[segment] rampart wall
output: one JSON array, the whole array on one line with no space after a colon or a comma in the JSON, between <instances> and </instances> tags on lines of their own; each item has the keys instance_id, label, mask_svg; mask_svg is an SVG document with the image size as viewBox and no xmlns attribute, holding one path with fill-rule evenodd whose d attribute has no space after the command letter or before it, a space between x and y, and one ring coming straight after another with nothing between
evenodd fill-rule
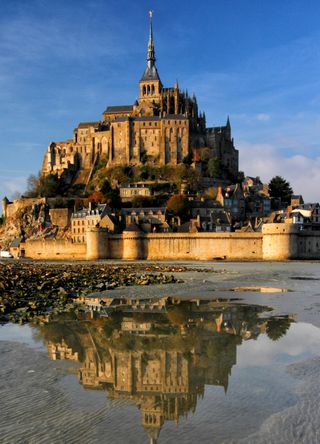
<instances>
[{"instance_id":1,"label":"rampart wall","mask_svg":"<svg viewBox=\"0 0 320 444\"><path fill-rule=\"evenodd\" d=\"M87 243L80 244L67 240L29 240L22 246L26 257L37 259L54 259L58 260L79 259L95 260L99 259L148 260L276 260L303 259L320 259L320 232L307 231L301 230L296 226L285 224L265 224L262 233L183 233L147 234L132 232L127 232L117 235L109 234L106 229L92 228L87 233Z\"/></svg>"},{"instance_id":2,"label":"rampart wall","mask_svg":"<svg viewBox=\"0 0 320 444\"><path fill-rule=\"evenodd\" d=\"M28 240L21 245L21 249L25 257L42 260L53 260L86 259L86 244L74 243L68 240L62 239L54 240L56 239L50 239L46 240Z\"/></svg>"},{"instance_id":3,"label":"rampart wall","mask_svg":"<svg viewBox=\"0 0 320 444\"><path fill-rule=\"evenodd\" d=\"M116 259L136 260L138 259L161 260L213 260L217 259L252 260L258 260L262 258L262 233L178 233L150 234L146 235L130 232L119 235L109 236L108 240L109 246L109 257Z\"/></svg>"}]
</instances>

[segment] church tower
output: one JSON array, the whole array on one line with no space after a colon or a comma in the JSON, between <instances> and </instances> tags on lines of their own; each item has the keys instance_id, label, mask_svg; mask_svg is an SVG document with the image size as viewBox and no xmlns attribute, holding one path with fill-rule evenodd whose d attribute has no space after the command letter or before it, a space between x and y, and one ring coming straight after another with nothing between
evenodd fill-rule
<instances>
[{"instance_id":1,"label":"church tower","mask_svg":"<svg viewBox=\"0 0 320 444\"><path fill-rule=\"evenodd\" d=\"M152 11L149 12L150 18L150 28L148 45L147 54L147 66L143 74L139 83L140 95L140 106L145 109L143 115L155 115L158 113L156 111L159 106L162 88L162 84L155 64L156 59L155 57L155 53L153 37L152 18Z\"/></svg>"}]
</instances>

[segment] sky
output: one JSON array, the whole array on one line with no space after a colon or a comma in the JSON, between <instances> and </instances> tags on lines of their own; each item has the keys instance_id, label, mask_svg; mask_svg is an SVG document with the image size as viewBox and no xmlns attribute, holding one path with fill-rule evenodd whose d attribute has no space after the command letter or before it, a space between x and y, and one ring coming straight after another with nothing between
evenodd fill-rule
<instances>
[{"instance_id":1,"label":"sky","mask_svg":"<svg viewBox=\"0 0 320 444\"><path fill-rule=\"evenodd\" d=\"M153 22L157 67L164 86L173 86L177 78L180 87L197 96L199 108L206 112L207 126L223 126L229 114L236 147L239 151L240 169L250 176L260 176L263 182L269 182L273 176L280 175L289 181L295 193L303 195L305 201L320 201L320 75L320 2L315 0L93 0L12 0L1 2L0 31L0 199L6 195L10 198L26 190L26 178L40 171L45 150L50 142L72 138L72 131L80 121L95 121L101 119L102 113L108 105L132 104L138 96L138 82L145 68L148 31L148 9L154 10Z\"/></svg>"}]
</instances>

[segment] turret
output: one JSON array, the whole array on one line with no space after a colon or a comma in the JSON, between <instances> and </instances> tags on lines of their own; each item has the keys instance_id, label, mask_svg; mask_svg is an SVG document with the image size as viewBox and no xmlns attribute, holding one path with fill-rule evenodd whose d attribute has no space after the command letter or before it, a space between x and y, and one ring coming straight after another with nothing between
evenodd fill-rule
<instances>
[{"instance_id":1,"label":"turret","mask_svg":"<svg viewBox=\"0 0 320 444\"><path fill-rule=\"evenodd\" d=\"M7 198L8 197L4 197L2 201L2 205L3 213L5 220L7 217L7 207L10 202L9 201Z\"/></svg>"}]
</instances>

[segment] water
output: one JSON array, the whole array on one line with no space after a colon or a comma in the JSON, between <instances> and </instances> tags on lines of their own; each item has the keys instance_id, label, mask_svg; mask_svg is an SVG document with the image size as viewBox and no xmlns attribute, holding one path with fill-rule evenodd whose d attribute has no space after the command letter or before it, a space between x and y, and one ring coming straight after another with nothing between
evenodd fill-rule
<instances>
[{"instance_id":1,"label":"water","mask_svg":"<svg viewBox=\"0 0 320 444\"><path fill-rule=\"evenodd\" d=\"M152 310L149 301L143 301L134 307L123 305L121 310L106 317L89 312L54 320L42 326L20 326L8 325L0 327L0 416L1 443L142 443L146 442L171 443L320 443L319 424L320 328L303 319L310 302L300 301L300 308L294 313L286 308L286 300L290 309L298 305L296 293L303 294L304 281L291 278L306 276L304 267L297 271L298 264L294 264L292 273L283 284L299 285L296 292L253 296L260 299L259 303L215 300L214 294L208 299L186 297L185 301L168 298L153 303ZM307 281L307 291L312 293L312 305L317 291L316 281ZM242 271L239 277L232 278L238 284L248 280ZM261 275L253 284L261 281L270 286L270 278ZM270 301L278 301L278 312L271 306ZM316 268L312 268L309 277L314 277Z\"/></svg>"}]
</instances>

